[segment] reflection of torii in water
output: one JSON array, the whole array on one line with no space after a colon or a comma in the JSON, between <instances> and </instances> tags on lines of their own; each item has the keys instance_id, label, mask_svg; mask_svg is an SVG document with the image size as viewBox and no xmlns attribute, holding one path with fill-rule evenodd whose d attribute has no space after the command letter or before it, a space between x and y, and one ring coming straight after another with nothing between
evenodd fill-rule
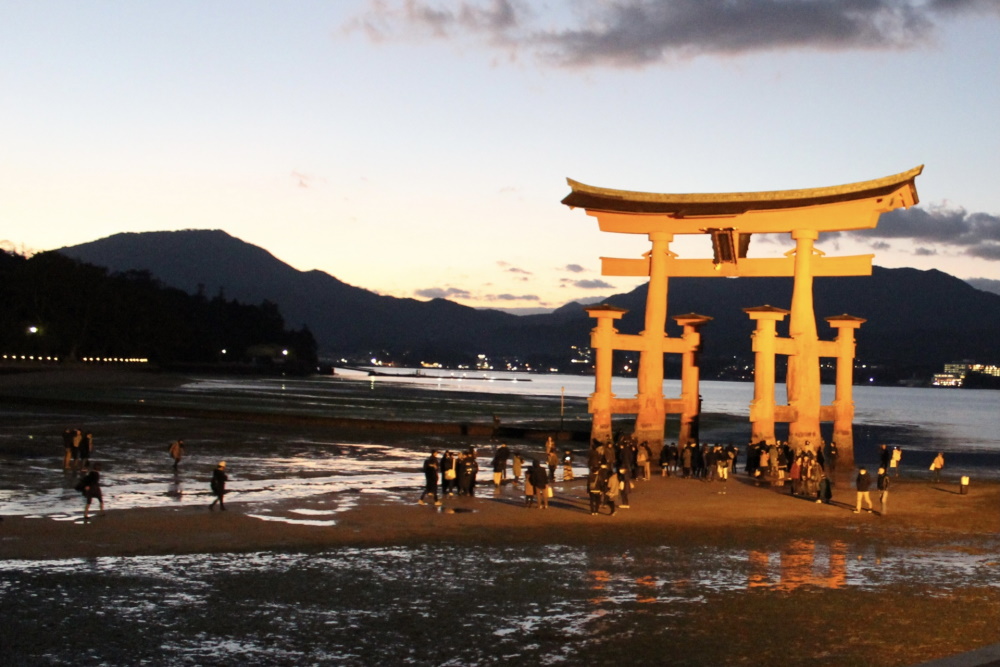
<instances>
[{"instance_id":1,"label":"reflection of torii in water","mask_svg":"<svg viewBox=\"0 0 1000 667\"><path fill-rule=\"evenodd\" d=\"M598 220L601 231L648 235L652 249L640 259L601 258L603 276L649 276L644 329L639 335L620 335L612 324L627 311L609 306L586 308L597 321L590 342L596 352L595 391L591 396L592 437L603 440L611 436L612 414L636 414L635 436L658 450L663 444L665 414L681 414L680 442L690 439L699 414L697 353L700 347L699 327L712 318L694 314L675 318L685 331L680 339L666 336L668 278L673 277L794 277L791 311L768 306L746 310L759 327L754 335L755 367L755 397L751 405L752 439L774 442L774 422L789 422L789 442L795 449L820 442L820 421L834 421L834 438L843 460L853 461L853 402L851 391L854 350L853 332L864 320L846 315L826 319L839 331L836 341L818 340L811 285L814 277L871 275L872 255L828 257L813 247L821 232L875 228L881 213L918 203L914 179L922 172L922 166L900 174L867 182L813 189L745 193L686 194L652 194L593 187L569 180L572 191L561 203L583 209ZM617 399L611 392L612 354L614 350L640 351L637 396L633 399ZM797 246L783 258L747 258L752 233L789 233ZM714 259L680 259L668 247L679 234L710 234L714 252ZM683 354L681 399L663 398L663 356L666 352ZM822 356L837 358L836 398L832 406L821 406L819 361ZM788 356L787 405L774 405L774 370L776 354ZM788 338L776 337L775 323L791 313Z\"/></svg>"}]
</instances>

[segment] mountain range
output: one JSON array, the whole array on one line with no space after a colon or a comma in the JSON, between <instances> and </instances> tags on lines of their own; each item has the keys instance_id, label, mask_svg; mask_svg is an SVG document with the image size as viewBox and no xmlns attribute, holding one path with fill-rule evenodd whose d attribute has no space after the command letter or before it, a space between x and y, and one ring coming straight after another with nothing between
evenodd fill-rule
<instances>
[{"instance_id":1,"label":"mountain range","mask_svg":"<svg viewBox=\"0 0 1000 667\"><path fill-rule=\"evenodd\" d=\"M345 283L322 271L298 271L267 252L219 230L185 230L166 232L124 233L58 250L64 255L117 272L145 271L165 285L212 297L221 294L227 299L254 304L266 301L276 304L290 327L308 326L317 342L321 358L363 360L376 356L410 364L433 360L447 365L474 364L479 355L535 366L569 371L589 346L589 333L593 323L579 303L571 303L545 315L514 315L500 311L475 309L442 299L424 301L380 295ZM814 281L815 310L821 339L835 335L822 318L846 313L868 319L857 332L857 359L871 375L885 381L939 372L943 363L961 360L1000 364L1000 295L976 289L959 279L939 271L874 267L872 276L820 278ZM703 329L702 365L707 377L741 377L752 357L750 336L753 326L742 308L767 305L789 308L793 281L788 278L673 278L669 286L669 314L696 312L714 318ZM646 284L626 293L610 296L603 302L629 310L617 327L625 334L642 330ZM680 330L670 321L668 335L679 335Z\"/></svg>"}]
</instances>

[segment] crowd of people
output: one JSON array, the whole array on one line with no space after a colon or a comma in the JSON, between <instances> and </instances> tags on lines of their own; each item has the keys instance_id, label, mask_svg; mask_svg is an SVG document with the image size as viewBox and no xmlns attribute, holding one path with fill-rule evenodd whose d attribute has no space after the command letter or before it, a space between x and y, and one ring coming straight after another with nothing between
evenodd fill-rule
<instances>
[{"instance_id":1,"label":"crowd of people","mask_svg":"<svg viewBox=\"0 0 1000 667\"><path fill-rule=\"evenodd\" d=\"M744 471L757 485L768 484L788 489L791 495L831 505L839 454L835 443L806 443L799 449L791 447L787 441L751 443L746 449ZM609 515L631 507L630 495L637 482L650 480L653 454L647 442L639 442L631 433L603 442L593 440L587 454L586 489L592 515L599 515L606 508ZM692 442L682 447L672 442L663 445L658 458L662 476L721 483L718 493L725 495L728 481L736 472L741 449L732 443L700 444ZM444 496L476 496L477 451L471 448L457 455L447 451L439 461L436 450L424 461L425 487L418 501L422 505L429 496L437 506ZM563 482L573 481L573 453L566 449L561 456L552 437L548 437L543 455L532 459L523 479L526 507L548 508L560 460L563 464ZM854 483L857 492L856 511L873 511L870 494L872 482L879 493L880 514L887 515L891 477L898 476L902 457L901 448L881 445L878 476L873 480L865 468L860 468ZM513 484L521 483L524 458L520 452L511 452L505 443L497 447L491 460L494 487L498 489L508 478L508 462L513 461ZM936 475L943 466L943 455L939 454L930 468Z\"/></svg>"},{"instance_id":2,"label":"crowd of people","mask_svg":"<svg viewBox=\"0 0 1000 667\"><path fill-rule=\"evenodd\" d=\"M787 485L791 495L814 499L818 503L831 503L838 458L837 444L822 442L796 449L784 441L751 443L747 448L744 472L758 484ZM602 442L593 439L588 451L586 489L592 516L607 508L611 516L619 509L630 509L630 492L634 490L636 481L650 481L653 453L647 442L638 442L634 435L628 434ZM505 442L497 445L490 463L496 492L509 480L514 485L524 484L525 506L548 509L559 464L563 462L563 482L573 481L573 453L566 449L561 455L552 436L547 439L542 456L533 458L525 471L525 458L520 451L511 451ZM719 493L725 495L728 479L735 473L740 451L735 445L689 443L681 448L674 442L664 444L658 457L662 475L722 483ZM417 504L426 505L428 499L439 507L445 497L461 496L475 498L480 455L474 446L459 452L446 451L439 459L437 450L432 450L421 466L426 480ZM64 470L78 474L76 488L85 498L84 520L88 520L92 502L97 499L102 515L105 505L100 484L101 464L90 462L94 447L93 434L72 427L64 430ZM887 514L891 477L899 476L902 449L882 444L879 450L879 468L875 480L882 516ZM854 513L874 510L870 495L873 480L863 466L855 479L856 500ZM213 472L209 487L214 498L208 508L225 511L226 461L220 461ZM167 446L176 474L186 452L184 441L179 439ZM943 453L938 453L929 468L938 482L944 463Z\"/></svg>"}]
</instances>

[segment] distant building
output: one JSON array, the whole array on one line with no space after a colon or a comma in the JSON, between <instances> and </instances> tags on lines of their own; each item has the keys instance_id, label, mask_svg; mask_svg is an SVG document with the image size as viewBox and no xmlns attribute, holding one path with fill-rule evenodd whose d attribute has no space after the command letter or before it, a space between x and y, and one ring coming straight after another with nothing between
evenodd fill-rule
<instances>
[{"instance_id":1,"label":"distant building","mask_svg":"<svg viewBox=\"0 0 1000 667\"><path fill-rule=\"evenodd\" d=\"M993 364L982 364L965 361L958 363L948 363L944 365L944 372L939 374L935 374L932 382L933 386L952 387L962 387L968 373L977 373L996 377L1000 377L1000 366Z\"/></svg>"},{"instance_id":2,"label":"distant building","mask_svg":"<svg viewBox=\"0 0 1000 667\"><path fill-rule=\"evenodd\" d=\"M933 376L932 386L941 387L961 387L965 375L959 375L951 373L940 373Z\"/></svg>"}]
</instances>

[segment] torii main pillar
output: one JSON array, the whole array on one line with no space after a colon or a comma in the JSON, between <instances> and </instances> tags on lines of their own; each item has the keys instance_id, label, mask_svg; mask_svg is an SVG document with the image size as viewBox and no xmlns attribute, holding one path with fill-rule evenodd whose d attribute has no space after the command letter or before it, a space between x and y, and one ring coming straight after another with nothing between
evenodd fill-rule
<instances>
[{"instance_id":1,"label":"torii main pillar","mask_svg":"<svg viewBox=\"0 0 1000 667\"><path fill-rule=\"evenodd\" d=\"M602 231L646 235L653 247L642 259L602 258L602 274L612 276L644 276L649 278L644 330L637 336L613 335L610 342L617 349L640 351L639 390L635 402L608 399L613 412L636 415L635 435L653 445L662 443L667 402L663 398L663 353L684 351L663 332L667 314L667 283L670 277L739 277L786 276L794 278L789 337L788 403L783 414L790 425L790 445L800 449L808 441L819 442L823 411L820 402L819 364L821 345L816 330L812 290L815 277L870 275L873 255L828 258L813 248L821 232L848 231L875 228L881 213L918 203L914 179L923 171L921 166L902 173L875 180L823 188L745 193L662 194L626 191L590 186L568 179L572 191L561 203L586 209L587 214L596 218ZM784 258L748 258L747 251L753 233L789 233L797 247ZM677 234L695 234L711 236L713 259L679 259L668 247Z\"/></svg>"}]
</instances>

